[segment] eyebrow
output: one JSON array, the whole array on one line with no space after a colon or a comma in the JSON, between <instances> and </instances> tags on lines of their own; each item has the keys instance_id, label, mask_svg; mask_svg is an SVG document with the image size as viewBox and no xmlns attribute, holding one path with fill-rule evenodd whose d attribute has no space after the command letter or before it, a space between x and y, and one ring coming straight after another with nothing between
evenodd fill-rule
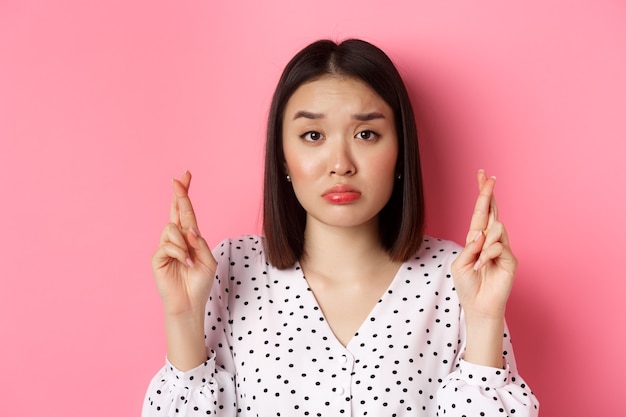
<instances>
[{"instance_id":1,"label":"eyebrow","mask_svg":"<svg viewBox=\"0 0 626 417\"><path fill-rule=\"evenodd\" d=\"M352 119L359 121L368 121L378 119L384 119L385 117L382 113L378 112L371 112L369 113L361 113L352 115ZM295 113L293 120L300 118L305 118L314 120L323 119L325 115L321 113L315 113L301 110Z\"/></svg>"},{"instance_id":2,"label":"eyebrow","mask_svg":"<svg viewBox=\"0 0 626 417\"><path fill-rule=\"evenodd\" d=\"M378 112L372 112L368 113L358 114L352 115L352 118L358 121L368 121L378 119L384 119L385 117L382 113Z\"/></svg>"},{"instance_id":3,"label":"eyebrow","mask_svg":"<svg viewBox=\"0 0 626 417\"><path fill-rule=\"evenodd\" d=\"M306 111L297 111L293 118L293 120L295 120L299 118L305 118L315 120L324 118L324 114L318 113L314 113Z\"/></svg>"}]
</instances>

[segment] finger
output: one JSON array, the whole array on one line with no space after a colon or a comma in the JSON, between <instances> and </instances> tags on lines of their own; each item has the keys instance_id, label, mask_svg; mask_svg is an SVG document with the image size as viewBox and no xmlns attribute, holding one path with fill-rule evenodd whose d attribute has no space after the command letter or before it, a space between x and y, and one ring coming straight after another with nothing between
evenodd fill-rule
<instances>
[{"instance_id":1,"label":"finger","mask_svg":"<svg viewBox=\"0 0 626 417\"><path fill-rule=\"evenodd\" d=\"M471 269L478 259L484 245L485 239L485 235L482 231L478 231L473 237L466 245L456 258L454 264L460 269Z\"/></svg>"},{"instance_id":2,"label":"finger","mask_svg":"<svg viewBox=\"0 0 626 417\"><path fill-rule=\"evenodd\" d=\"M176 196L173 192L172 195L170 206L170 222L177 225L178 226L180 226L179 221L178 211L177 200Z\"/></svg>"},{"instance_id":3,"label":"finger","mask_svg":"<svg viewBox=\"0 0 626 417\"><path fill-rule=\"evenodd\" d=\"M495 198L495 195L492 194L492 198L490 204L490 211L488 224L488 228L493 224L498 221L498 210Z\"/></svg>"},{"instance_id":4,"label":"finger","mask_svg":"<svg viewBox=\"0 0 626 417\"><path fill-rule=\"evenodd\" d=\"M196 218L190 198L189 198L187 189L181 181L174 179L173 181L174 195L175 193L179 223L184 233L192 227L197 231L199 230L197 224Z\"/></svg>"},{"instance_id":5,"label":"finger","mask_svg":"<svg viewBox=\"0 0 626 417\"><path fill-rule=\"evenodd\" d=\"M470 228L468 233L466 242L468 243L472 240L478 232L487 230L489 224L493 197L493 191L495 184L495 177L492 177L485 180L483 183L476 201L473 214L470 223Z\"/></svg>"},{"instance_id":6,"label":"finger","mask_svg":"<svg viewBox=\"0 0 626 417\"><path fill-rule=\"evenodd\" d=\"M504 250L504 246L499 242L497 242L489 246L484 246L479 258L476 262L473 267L474 270L478 270L483 267L489 262L498 258L502 255Z\"/></svg>"},{"instance_id":7,"label":"finger","mask_svg":"<svg viewBox=\"0 0 626 417\"><path fill-rule=\"evenodd\" d=\"M479 269L491 261L495 261L502 265L509 265L508 269L514 271L517 265L517 261L508 243L508 237L506 231L502 225L499 222L487 235L481 252L479 258L474 266L475 270Z\"/></svg>"},{"instance_id":8,"label":"finger","mask_svg":"<svg viewBox=\"0 0 626 417\"><path fill-rule=\"evenodd\" d=\"M178 261L185 266L192 267L193 263L191 259L188 255L186 251L172 243L166 243L159 246L157 250L154 254L152 259L154 268L159 269L163 267L169 263L173 259Z\"/></svg>"},{"instance_id":9,"label":"finger","mask_svg":"<svg viewBox=\"0 0 626 417\"><path fill-rule=\"evenodd\" d=\"M177 198L175 193L174 193L171 200L170 209L170 222L174 223L180 226L180 222L178 210ZM191 173L187 170L180 178L179 180L188 192L190 186L191 178Z\"/></svg>"},{"instance_id":10,"label":"finger","mask_svg":"<svg viewBox=\"0 0 626 417\"><path fill-rule=\"evenodd\" d=\"M172 243L178 246L182 249L189 253L189 247L178 226L173 223L169 223L164 229L161 235L161 239L160 244Z\"/></svg>"},{"instance_id":11,"label":"finger","mask_svg":"<svg viewBox=\"0 0 626 417\"><path fill-rule=\"evenodd\" d=\"M490 216L488 226L492 224L493 222L498 220L498 210L494 193L492 196L490 203ZM488 180L489 179L485 173L484 169L480 169L477 176L479 191ZM493 178L495 181L495 175Z\"/></svg>"},{"instance_id":12,"label":"finger","mask_svg":"<svg viewBox=\"0 0 626 417\"><path fill-rule=\"evenodd\" d=\"M190 184L192 177L190 171L186 170L183 174L179 179L179 180L184 186L187 190L189 190Z\"/></svg>"},{"instance_id":13,"label":"finger","mask_svg":"<svg viewBox=\"0 0 626 417\"><path fill-rule=\"evenodd\" d=\"M480 191L485 183L488 179L488 178L484 170L483 169L479 169L477 173L478 190Z\"/></svg>"},{"instance_id":14,"label":"finger","mask_svg":"<svg viewBox=\"0 0 626 417\"><path fill-rule=\"evenodd\" d=\"M501 222L496 221L487 229L486 233L486 237L484 245L485 247L493 244L497 242L503 243L504 245L508 245L508 236L506 230Z\"/></svg>"},{"instance_id":15,"label":"finger","mask_svg":"<svg viewBox=\"0 0 626 417\"><path fill-rule=\"evenodd\" d=\"M175 258L189 266L193 266L192 257L192 252L190 248L177 225L170 223L163 229L160 246L173 246L179 249L175 252Z\"/></svg>"},{"instance_id":16,"label":"finger","mask_svg":"<svg viewBox=\"0 0 626 417\"><path fill-rule=\"evenodd\" d=\"M217 263L209 246L204 238L202 238L194 228L190 228L187 233L187 237L190 244L193 248L194 255L196 260L213 270L215 270Z\"/></svg>"}]
</instances>

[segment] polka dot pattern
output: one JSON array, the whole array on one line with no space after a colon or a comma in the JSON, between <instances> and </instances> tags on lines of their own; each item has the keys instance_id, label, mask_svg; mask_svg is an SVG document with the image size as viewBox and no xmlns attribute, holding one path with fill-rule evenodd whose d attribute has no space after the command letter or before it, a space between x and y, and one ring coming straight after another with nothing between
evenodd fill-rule
<instances>
[{"instance_id":1,"label":"polka dot pattern","mask_svg":"<svg viewBox=\"0 0 626 417\"><path fill-rule=\"evenodd\" d=\"M299 266L286 270L277 270L266 262L263 252L263 237L245 236L236 239L224 241L213 250L219 264L205 322L208 358L206 363L188 372L180 372L169 363L152 379L144 404L144 416L352 416L535 416L538 410L537 400L517 372L508 333L503 340L506 367L502 369L478 366L464 361L464 320L450 272L450 265L461 247L451 242L426 237L418 254L402 266L387 290L345 348L335 338Z\"/></svg>"}]
</instances>

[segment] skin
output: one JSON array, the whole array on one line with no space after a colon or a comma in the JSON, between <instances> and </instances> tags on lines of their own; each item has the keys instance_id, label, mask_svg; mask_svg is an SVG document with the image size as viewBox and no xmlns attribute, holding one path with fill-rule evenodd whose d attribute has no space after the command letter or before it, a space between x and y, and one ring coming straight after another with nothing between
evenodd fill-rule
<instances>
[{"instance_id":1,"label":"skin","mask_svg":"<svg viewBox=\"0 0 626 417\"><path fill-rule=\"evenodd\" d=\"M159 246L152 258L152 266L157 288L162 300L165 316L165 324L168 358L173 365L184 371L192 369L205 361L207 357L204 341L204 316L205 308L213 282L217 263L207 243L200 235L195 214L188 193L192 175L186 171L179 179L172 179L173 196L170 212L170 222L163 230Z\"/></svg>"},{"instance_id":2,"label":"skin","mask_svg":"<svg viewBox=\"0 0 626 417\"><path fill-rule=\"evenodd\" d=\"M297 198L307 213L307 229L320 223L330 226L348 228L376 227L378 214L390 198L394 186L398 148L398 143L392 110L372 89L363 83L350 78L326 77L300 86L286 104L283 126L283 146L286 170L290 177ZM321 198L325 191L336 185L346 185L358 192L359 198L346 204L338 204Z\"/></svg>"},{"instance_id":3,"label":"skin","mask_svg":"<svg viewBox=\"0 0 626 417\"><path fill-rule=\"evenodd\" d=\"M494 195L496 177L487 177L483 170L479 170L477 176L479 193L471 220L464 250L458 255L451 267L457 293L466 316L467 340L465 360L476 364L494 367L503 367L502 338L504 331L504 320L506 305L513 283L518 262L511 250L505 227L498 219L498 210Z\"/></svg>"},{"instance_id":4,"label":"skin","mask_svg":"<svg viewBox=\"0 0 626 417\"><path fill-rule=\"evenodd\" d=\"M302 85L293 94L286 105L283 126L283 146L286 170L290 176L295 194L307 213L305 233L305 255L300 263L312 291L337 339L344 345L348 345L353 336L388 286L401 264L392 262L378 240L378 215L391 196L395 180L398 143L392 110L368 85L351 78L329 76ZM345 202L328 201L324 196L326 191L337 185L346 186L355 191L359 198Z\"/></svg>"},{"instance_id":5,"label":"skin","mask_svg":"<svg viewBox=\"0 0 626 417\"><path fill-rule=\"evenodd\" d=\"M284 137L285 166L299 200L308 213L305 233L305 254L300 262L312 290L338 340L346 346L396 274L400 264L390 260L378 241L378 213L389 197L395 180L397 141L392 115L388 107L369 87L353 79L327 77L301 86L290 99L285 112ZM152 258L153 271L164 309L168 359L177 368L186 372L206 361L203 322L205 309L217 265L206 242L201 236L188 193L192 175L187 172L179 179L174 179L170 223L164 228L159 246ZM487 366L502 367L502 341L505 309L517 265L504 227L498 219L494 195L495 177L488 178L481 169L477 175L479 193L470 223L466 245L451 266L456 290L465 313L467 329L466 361ZM360 193L359 198L344 204L333 203L322 197L325 191L337 183L349 185ZM354 116L374 113L382 115L371 120L355 120ZM324 117L295 117L302 111ZM368 131L379 133L375 138L369 135Z\"/></svg>"}]
</instances>

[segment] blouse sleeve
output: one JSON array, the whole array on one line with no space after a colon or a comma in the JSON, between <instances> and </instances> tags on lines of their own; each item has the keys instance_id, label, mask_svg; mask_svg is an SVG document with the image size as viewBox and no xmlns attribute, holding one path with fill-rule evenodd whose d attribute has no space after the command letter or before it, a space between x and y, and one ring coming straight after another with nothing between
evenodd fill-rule
<instances>
[{"instance_id":1,"label":"blouse sleeve","mask_svg":"<svg viewBox=\"0 0 626 417\"><path fill-rule=\"evenodd\" d=\"M230 348L230 334L227 296L229 281L229 242L226 240L216 247L213 252L218 264L214 285L207 304L205 322L205 336L208 354L207 361L194 369L184 372L177 369L166 359L165 365L154 377L150 383L143 404L142 417L187 416L204 416L233 417L237 415L237 405L234 378L234 366Z\"/></svg>"},{"instance_id":2,"label":"blouse sleeve","mask_svg":"<svg viewBox=\"0 0 626 417\"><path fill-rule=\"evenodd\" d=\"M478 365L465 361L462 354L458 356L456 369L442 383L437 394L439 415L457 417L473 415L478 416L503 416L536 417L538 413L539 403L527 384L518 374L508 330L506 328L503 340L503 361L505 365L502 369ZM466 328L463 319L461 329ZM465 352L463 347L459 352ZM460 337L464 341L464 334Z\"/></svg>"}]
</instances>

